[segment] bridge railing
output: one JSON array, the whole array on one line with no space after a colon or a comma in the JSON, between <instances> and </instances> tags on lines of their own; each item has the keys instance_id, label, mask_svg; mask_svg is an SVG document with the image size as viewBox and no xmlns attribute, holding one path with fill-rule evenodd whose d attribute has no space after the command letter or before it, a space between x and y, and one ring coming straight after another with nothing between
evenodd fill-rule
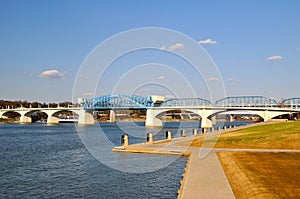
<instances>
[{"instance_id":1,"label":"bridge railing","mask_svg":"<svg viewBox=\"0 0 300 199\"><path fill-rule=\"evenodd\" d=\"M227 97L216 101L214 105L218 107L277 107L278 105L277 101L273 99L268 98L261 96L240 96L238 97Z\"/></svg>"},{"instance_id":2,"label":"bridge railing","mask_svg":"<svg viewBox=\"0 0 300 199\"><path fill-rule=\"evenodd\" d=\"M208 106L212 106L212 103L208 100L200 98L177 98L175 99L171 99L167 100L160 105L160 107L199 107Z\"/></svg>"},{"instance_id":3,"label":"bridge railing","mask_svg":"<svg viewBox=\"0 0 300 199\"><path fill-rule=\"evenodd\" d=\"M128 95L114 94L112 95L108 95L92 98L82 98L82 101L79 106L87 109L103 109L124 108L144 108L153 106L153 103L150 97L144 96Z\"/></svg>"},{"instance_id":4,"label":"bridge railing","mask_svg":"<svg viewBox=\"0 0 300 199\"><path fill-rule=\"evenodd\" d=\"M158 105L159 107L207 107L211 106L218 107L258 107L289 108L300 109L300 98L292 98L285 100L281 103L279 103L273 99L261 96L238 96L236 97L228 97L218 100L214 103L212 103L208 100L200 98L183 98L169 99ZM82 102L80 103L80 107L87 109L106 109L129 108L145 109L148 107L152 107L157 106L157 104L155 105L150 97L130 95L117 95L108 95L92 98L83 98Z\"/></svg>"},{"instance_id":5,"label":"bridge railing","mask_svg":"<svg viewBox=\"0 0 300 199\"><path fill-rule=\"evenodd\" d=\"M281 107L288 108L296 109L300 109L300 98L291 98L283 100L281 104L280 105Z\"/></svg>"}]
</instances>

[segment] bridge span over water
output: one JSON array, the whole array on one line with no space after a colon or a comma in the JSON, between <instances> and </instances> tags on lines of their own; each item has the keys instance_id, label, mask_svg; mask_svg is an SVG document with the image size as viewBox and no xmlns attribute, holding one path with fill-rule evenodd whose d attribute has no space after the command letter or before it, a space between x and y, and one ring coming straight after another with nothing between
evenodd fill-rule
<instances>
[{"instance_id":1,"label":"bridge span over water","mask_svg":"<svg viewBox=\"0 0 300 199\"><path fill-rule=\"evenodd\" d=\"M184 98L164 100L164 97L160 96L146 96L126 95L114 94L91 98L79 98L78 102L79 106L68 108L63 107L51 108L27 108L21 107L13 109L0 109L0 117L4 116L9 112L15 112L20 114L20 123L32 123L31 117L34 112L45 112L48 116L47 123L51 124L55 124L59 122L58 114L64 111L69 111L78 115L78 124L83 125L90 125L94 124L93 111L100 110L110 110L110 121L114 121L115 110L146 110L146 125L151 127L162 126L162 122L159 117L162 114L169 111L179 110L197 114L201 117L201 124L202 128L208 128L212 127L212 120L217 114L231 111L242 111L251 114L259 115L265 122L280 115L295 113L300 112L300 98L290 98L279 103L275 100L261 96L248 96L228 97L218 100L213 103L208 100L200 98Z\"/></svg>"},{"instance_id":2,"label":"bridge span over water","mask_svg":"<svg viewBox=\"0 0 300 199\"><path fill-rule=\"evenodd\" d=\"M30 108L20 107L18 108L14 108L0 109L0 118L10 113L16 113L20 115L20 123L24 124L28 123L32 123L32 115L37 112L42 112L46 114L47 114L47 124L58 124L59 122L59 114L64 111L72 112L78 116L78 124L81 125L92 125L94 124L94 120L93 115L88 112L84 109L79 107L66 107L46 108Z\"/></svg>"},{"instance_id":3,"label":"bridge span over water","mask_svg":"<svg viewBox=\"0 0 300 199\"><path fill-rule=\"evenodd\" d=\"M197 114L201 117L201 126L204 128L210 128L212 125L212 121L213 117L220 113L231 111L243 111L252 114L259 115L265 122L279 115L288 114L300 111L300 98L291 98L284 101L280 104L275 100L261 96L250 96L228 97L218 100L214 104L208 100L200 98L185 98L164 100L163 97L156 96L152 96L116 95L107 95L93 98L83 98L80 102L80 106L87 110L90 109L111 109L110 116L111 121L114 121L114 110L127 109L143 109L147 110L146 119L146 126L162 126L162 122L159 118L159 116L167 111L182 110Z\"/></svg>"}]
</instances>

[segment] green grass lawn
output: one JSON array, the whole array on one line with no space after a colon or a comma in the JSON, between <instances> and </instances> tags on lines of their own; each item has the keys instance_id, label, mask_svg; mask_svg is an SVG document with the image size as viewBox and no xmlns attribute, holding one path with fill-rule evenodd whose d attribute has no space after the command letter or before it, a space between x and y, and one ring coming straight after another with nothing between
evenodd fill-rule
<instances>
[{"instance_id":1,"label":"green grass lawn","mask_svg":"<svg viewBox=\"0 0 300 199\"><path fill-rule=\"evenodd\" d=\"M211 137L205 139L205 143L213 143L217 141L216 145L213 147L220 148L257 148L262 149L266 148L271 149L300 149L300 121L292 121L288 122L284 122L268 124L265 124L240 130L238 130L223 134L219 137ZM194 140L191 144L191 146L201 147L203 143L204 138L199 138Z\"/></svg>"}]
</instances>

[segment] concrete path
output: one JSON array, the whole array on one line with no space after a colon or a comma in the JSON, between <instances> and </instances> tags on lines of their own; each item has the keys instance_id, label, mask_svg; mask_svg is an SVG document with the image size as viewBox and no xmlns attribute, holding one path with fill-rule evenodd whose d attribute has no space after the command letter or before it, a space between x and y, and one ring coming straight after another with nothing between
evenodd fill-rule
<instances>
[{"instance_id":1,"label":"concrete path","mask_svg":"<svg viewBox=\"0 0 300 199\"><path fill-rule=\"evenodd\" d=\"M190 161L186 172L185 181L183 184L181 192L179 198L189 199L210 198L219 199L217 198L224 199L228 199L235 198L229 183L223 170L220 164L217 156L215 152L212 152L201 160L198 156L199 149L192 149L192 152L190 156Z\"/></svg>"},{"instance_id":2,"label":"concrete path","mask_svg":"<svg viewBox=\"0 0 300 199\"><path fill-rule=\"evenodd\" d=\"M132 145L125 147L117 147L112 150L118 152L150 153L161 154L186 155L190 157L184 175L182 186L181 186L178 198L195 199L203 198L224 199L228 199L235 198L225 174L220 164L215 151L212 151L209 155L202 159L198 158L199 148L194 147L190 148L179 146L170 145L164 144L138 144Z\"/></svg>"},{"instance_id":3,"label":"concrete path","mask_svg":"<svg viewBox=\"0 0 300 199\"><path fill-rule=\"evenodd\" d=\"M189 157L186 169L183 175L183 179L179 193L178 198L189 199L228 199L235 198L234 194L229 183L217 156L216 152L233 151L260 152L300 152L300 150L260 149L245 149L223 148L213 148L208 155L201 159L198 156L200 148L179 146L175 145L179 142L188 141L196 138L192 136L188 136L186 137L176 138L172 139L172 142L162 141L155 142L155 144L145 143L131 145L124 147L115 147L112 151L119 152L150 153L159 154L185 155ZM238 129L246 128L250 126L255 126L261 124L254 124L232 129L224 130L220 132L212 132L211 135L227 132ZM195 137L202 137L205 135L198 135Z\"/></svg>"}]
</instances>

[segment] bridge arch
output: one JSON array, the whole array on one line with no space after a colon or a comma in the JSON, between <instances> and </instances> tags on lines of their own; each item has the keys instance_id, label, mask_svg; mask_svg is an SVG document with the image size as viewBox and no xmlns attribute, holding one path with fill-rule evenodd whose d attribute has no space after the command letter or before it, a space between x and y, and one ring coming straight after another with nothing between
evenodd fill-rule
<instances>
[{"instance_id":1,"label":"bridge arch","mask_svg":"<svg viewBox=\"0 0 300 199\"><path fill-rule=\"evenodd\" d=\"M60 119L66 119L64 120L71 119L78 119L80 113L77 111L75 110L61 109L59 110L47 110L46 113L48 114L47 123L50 124L58 124Z\"/></svg>"},{"instance_id":2,"label":"bridge arch","mask_svg":"<svg viewBox=\"0 0 300 199\"><path fill-rule=\"evenodd\" d=\"M14 120L20 118L21 116L22 115L18 112L13 110L9 110L5 112L1 112L0 114L0 118L3 118L3 116L9 118L13 118Z\"/></svg>"},{"instance_id":3,"label":"bridge arch","mask_svg":"<svg viewBox=\"0 0 300 199\"><path fill-rule=\"evenodd\" d=\"M28 111L26 112L22 111L23 115L22 113L22 117L23 119L19 122L24 123L31 123L39 120L39 119L43 120L47 120L47 119L49 116L47 112L43 110L30 110L32 111Z\"/></svg>"},{"instance_id":4,"label":"bridge arch","mask_svg":"<svg viewBox=\"0 0 300 199\"><path fill-rule=\"evenodd\" d=\"M252 115L256 115L262 118L264 122L265 121L268 121L276 117L287 114L289 114L291 113L287 111L283 111L261 110L245 110L241 109L241 110L236 109L232 109L228 108L230 109L219 110L214 112L210 115L207 117L211 117L209 118L216 116L218 114L222 113L238 111L242 111Z\"/></svg>"},{"instance_id":5,"label":"bridge arch","mask_svg":"<svg viewBox=\"0 0 300 199\"><path fill-rule=\"evenodd\" d=\"M162 121L157 116L161 115L163 113L168 111L183 110L187 112L193 113L201 117L201 127L205 128L209 128L212 127L212 120L211 122L212 117L217 110L207 109L200 109L197 107L189 107L184 108L176 107L155 107L153 108L148 108L147 111L146 122L146 126L162 126Z\"/></svg>"},{"instance_id":6,"label":"bridge arch","mask_svg":"<svg viewBox=\"0 0 300 199\"><path fill-rule=\"evenodd\" d=\"M284 107L289 107L294 108L298 109L296 108L300 108L300 98L291 98L283 100L281 105Z\"/></svg>"},{"instance_id":7,"label":"bridge arch","mask_svg":"<svg viewBox=\"0 0 300 199\"><path fill-rule=\"evenodd\" d=\"M83 108L88 109L105 109L124 108L144 108L153 106L153 103L151 97L144 96L130 95L116 94L112 94L110 95L106 95L93 98L81 98L80 106Z\"/></svg>"}]
</instances>

